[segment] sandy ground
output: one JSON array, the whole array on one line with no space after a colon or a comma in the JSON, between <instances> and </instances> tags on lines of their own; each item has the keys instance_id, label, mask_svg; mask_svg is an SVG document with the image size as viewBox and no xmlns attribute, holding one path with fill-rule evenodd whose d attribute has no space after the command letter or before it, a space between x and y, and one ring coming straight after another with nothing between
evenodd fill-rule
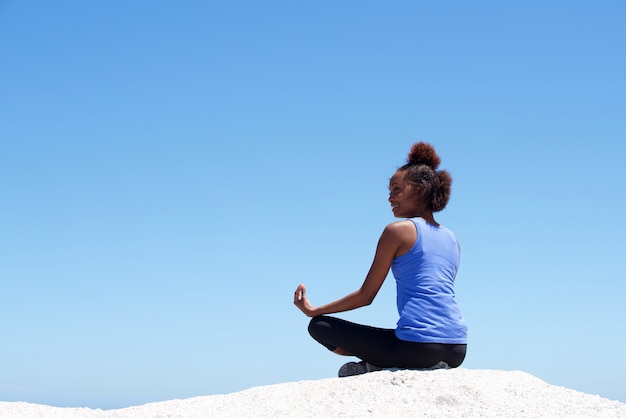
<instances>
[{"instance_id":1,"label":"sandy ground","mask_svg":"<svg viewBox=\"0 0 626 418\"><path fill-rule=\"evenodd\" d=\"M460 369L419 371L409 370L375 372L360 376L296 382L257 387L230 394L206 396L152 403L120 409L106 410L83 408L62 408L19 402L0 402L0 417L43 417L47 418L98 417L307 417L549 417L626 417L626 404L548 384L530 374L518 371Z\"/></svg>"}]
</instances>

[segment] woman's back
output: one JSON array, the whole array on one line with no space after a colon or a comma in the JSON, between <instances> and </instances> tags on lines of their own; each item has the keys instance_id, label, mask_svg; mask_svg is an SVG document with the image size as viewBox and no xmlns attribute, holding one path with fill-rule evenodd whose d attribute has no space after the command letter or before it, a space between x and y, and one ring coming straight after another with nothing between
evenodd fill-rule
<instances>
[{"instance_id":1,"label":"woman's back","mask_svg":"<svg viewBox=\"0 0 626 418\"><path fill-rule=\"evenodd\" d=\"M395 258L392 265L392 270L397 286L397 304L400 317L397 324L396 335L404 340L416 342L431 342L451 344L465 344L467 339L466 326L454 295L454 282L459 263L459 247L453 232L442 226L435 226L418 217L411 219L417 231L417 238L413 246L407 253Z\"/></svg>"}]
</instances>

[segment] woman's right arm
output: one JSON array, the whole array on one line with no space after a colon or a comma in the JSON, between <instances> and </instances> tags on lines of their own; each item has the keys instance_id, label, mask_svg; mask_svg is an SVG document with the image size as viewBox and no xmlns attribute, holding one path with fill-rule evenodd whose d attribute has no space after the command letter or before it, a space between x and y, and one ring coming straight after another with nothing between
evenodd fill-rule
<instances>
[{"instance_id":1,"label":"woman's right arm","mask_svg":"<svg viewBox=\"0 0 626 418\"><path fill-rule=\"evenodd\" d=\"M306 315L310 317L347 311L371 304L381 287L390 269L393 259L401 248L405 246L410 238L410 230L407 226L413 227L405 222L397 222L388 225L384 230L378 242L375 256L369 271L361 287L348 295L333 302L317 307L312 306L306 296L306 287L301 283L294 294L294 304Z\"/></svg>"}]
</instances>

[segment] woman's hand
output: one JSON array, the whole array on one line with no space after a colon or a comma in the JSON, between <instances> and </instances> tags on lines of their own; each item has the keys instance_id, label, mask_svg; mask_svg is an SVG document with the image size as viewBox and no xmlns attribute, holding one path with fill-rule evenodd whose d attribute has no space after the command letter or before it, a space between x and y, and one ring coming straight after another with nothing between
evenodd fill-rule
<instances>
[{"instance_id":1,"label":"woman's hand","mask_svg":"<svg viewBox=\"0 0 626 418\"><path fill-rule=\"evenodd\" d=\"M294 294L294 305L300 309L306 316L311 317L316 316L314 313L314 307L311 305L306 296L306 288L304 284L300 284L297 288Z\"/></svg>"}]
</instances>

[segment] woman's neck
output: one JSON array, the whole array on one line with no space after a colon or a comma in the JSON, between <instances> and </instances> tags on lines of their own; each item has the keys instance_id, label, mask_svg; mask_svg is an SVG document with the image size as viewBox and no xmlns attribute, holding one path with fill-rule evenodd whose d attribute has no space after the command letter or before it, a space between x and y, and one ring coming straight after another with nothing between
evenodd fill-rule
<instances>
[{"instance_id":1,"label":"woman's neck","mask_svg":"<svg viewBox=\"0 0 626 418\"><path fill-rule=\"evenodd\" d=\"M430 224L438 227L439 225L434 218L433 213L430 211L426 211L420 213L415 216L420 217Z\"/></svg>"}]
</instances>

